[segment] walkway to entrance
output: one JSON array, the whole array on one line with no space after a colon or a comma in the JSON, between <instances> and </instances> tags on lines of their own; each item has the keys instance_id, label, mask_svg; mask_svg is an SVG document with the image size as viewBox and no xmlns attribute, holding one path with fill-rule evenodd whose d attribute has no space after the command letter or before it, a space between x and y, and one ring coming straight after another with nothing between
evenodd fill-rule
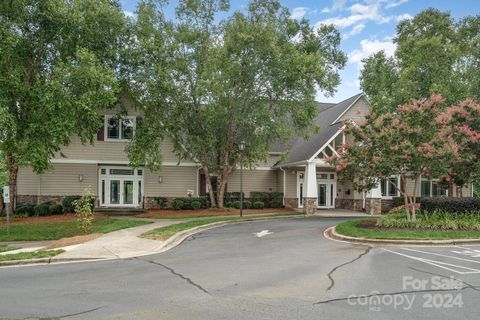
<instances>
[{"instance_id":1,"label":"walkway to entrance","mask_svg":"<svg viewBox=\"0 0 480 320\"><path fill-rule=\"evenodd\" d=\"M317 210L315 214L316 216L329 217L366 217L364 218L373 217L379 217L379 215L373 215L367 214L363 212L356 211L345 209L341 209L335 208L333 209L325 209Z\"/></svg>"}]
</instances>

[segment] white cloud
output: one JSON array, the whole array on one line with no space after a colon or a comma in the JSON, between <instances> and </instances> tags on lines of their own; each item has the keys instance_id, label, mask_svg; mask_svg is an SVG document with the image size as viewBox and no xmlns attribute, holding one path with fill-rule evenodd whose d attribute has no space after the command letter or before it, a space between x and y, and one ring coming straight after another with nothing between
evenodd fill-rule
<instances>
[{"instance_id":1,"label":"white cloud","mask_svg":"<svg viewBox=\"0 0 480 320\"><path fill-rule=\"evenodd\" d=\"M123 11L124 15L130 18L135 18L136 16L137 15L133 12L129 11L124 10L126 11Z\"/></svg>"},{"instance_id":2,"label":"white cloud","mask_svg":"<svg viewBox=\"0 0 480 320\"><path fill-rule=\"evenodd\" d=\"M404 3L408 2L408 0L400 0L396 1L388 1L386 5L385 6L386 9L392 8L402 5Z\"/></svg>"},{"instance_id":3,"label":"white cloud","mask_svg":"<svg viewBox=\"0 0 480 320\"><path fill-rule=\"evenodd\" d=\"M350 63L357 64L360 70L363 65L362 60L372 55L373 54L382 50L384 51L387 57L391 57L395 54L396 45L392 42L391 38L385 38L382 40L373 39L375 40L365 39L361 40L360 43L361 49L357 49L352 51L348 54L348 59Z\"/></svg>"},{"instance_id":4,"label":"white cloud","mask_svg":"<svg viewBox=\"0 0 480 320\"><path fill-rule=\"evenodd\" d=\"M373 21L379 24L387 23L392 20L393 16L384 16L381 11L381 1L375 1L370 3L362 4L357 3L348 8L350 15L346 17L342 17L338 16L336 17L330 18L317 22L317 27L323 24L333 24L340 28L346 28L357 24L362 23L369 21Z\"/></svg>"},{"instance_id":5,"label":"white cloud","mask_svg":"<svg viewBox=\"0 0 480 320\"><path fill-rule=\"evenodd\" d=\"M407 20L413 19L413 16L409 15L411 14L405 13L407 14L402 14L395 17L396 21Z\"/></svg>"},{"instance_id":6,"label":"white cloud","mask_svg":"<svg viewBox=\"0 0 480 320\"><path fill-rule=\"evenodd\" d=\"M350 87L357 88L357 89L360 88L360 81L361 80L357 79L353 81L346 81L345 84Z\"/></svg>"},{"instance_id":7,"label":"white cloud","mask_svg":"<svg viewBox=\"0 0 480 320\"><path fill-rule=\"evenodd\" d=\"M294 8L291 14L290 19L299 19L303 18L306 14L308 9L307 7L297 7L295 8Z\"/></svg>"},{"instance_id":8,"label":"white cloud","mask_svg":"<svg viewBox=\"0 0 480 320\"><path fill-rule=\"evenodd\" d=\"M342 10L345 8L346 0L334 0L333 3L332 7L327 7L323 8L321 12L324 13L332 13L337 11Z\"/></svg>"},{"instance_id":9,"label":"white cloud","mask_svg":"<svg viewBox=\"0 0 480 320\"><path fill-rule=\"evenodd\" d=\"M349 38L350 37L358 34L362 32L365 27L365 24L361 23L354 26L351 31L345 34L345 38Z\"/></svg>"}]
</instances>

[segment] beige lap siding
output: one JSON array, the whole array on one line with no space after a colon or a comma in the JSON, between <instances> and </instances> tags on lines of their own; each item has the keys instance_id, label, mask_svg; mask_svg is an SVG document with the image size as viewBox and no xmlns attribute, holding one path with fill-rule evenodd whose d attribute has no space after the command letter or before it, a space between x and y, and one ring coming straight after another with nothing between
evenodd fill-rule
<instances>
[{"instance_id":1,"label":"beige lap siding","mask_svg":"<svg viewBox=\"0 0 480 320\"><path fill-rule=\"evenodd\" d=\"M146 170L144 180L145 178L145 197L156 197L160 196L169 197L187 197L187 190L193 190L194 196L198 196L197 175L198 168L193 166L163 166L161 170L157 172L153 172L149 170ZM161 176L161 182L159 181Z\"/></svg>"},{"instance_id":2,"label":"beige lap siding","mask_svg":"<svg viewBox=\"0 0 480 320\"><path fill-rule=\"evenodd\" d=\"M93 164L54 164L53 169L40 175L35 174L30 167L19 169L17 190L19 195L61 196L70 195L78 195L82 193L85 188L89 187L96 194L98 185L97 172L97 165ZM79 175L82 175L83 181L79 182Z\"/></svg>"},{"instance_id":3,"label":"beige lap siding","mask_svg":"<svg viewBox=\"0 0 480 320\"><path fill-rule=\"evenodd\" d=\"M283 191L278 189L278 182L277 180L278 176L276 170L243 170L243 189L245 193L246 197L250 197L250 192L260 191L258 192L281 192ZM235 170L237 171L232 172L228 179L227 192L240 192L240 170Z\"/></svg>"}]
</instances>

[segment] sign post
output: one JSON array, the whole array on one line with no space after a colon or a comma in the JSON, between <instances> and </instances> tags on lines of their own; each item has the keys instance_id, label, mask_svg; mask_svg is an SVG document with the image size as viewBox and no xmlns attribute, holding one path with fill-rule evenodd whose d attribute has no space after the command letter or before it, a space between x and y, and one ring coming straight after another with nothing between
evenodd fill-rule
<instances>
[{"instance_id":1,"label":"sign post","mask_svg":"<svg viewBox=\"0 0 480 320\"><path fill-rule=\"evenodd\" d=\"M10 193L9 186L4 186L3 189L3 201L6 205L6 218L7 228L9 228L10 220L9 204L10 202Z\"/></svg>"}]
</instances>

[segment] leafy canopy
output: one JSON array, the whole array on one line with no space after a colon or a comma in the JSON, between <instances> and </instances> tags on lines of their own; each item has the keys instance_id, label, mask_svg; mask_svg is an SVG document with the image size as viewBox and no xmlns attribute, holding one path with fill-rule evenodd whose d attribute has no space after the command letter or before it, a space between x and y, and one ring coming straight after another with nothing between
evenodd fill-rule
<instances>
[{"instance_id":1,"label":"leafy canopy","mask_svg":"<svg viewBox=\"0 0 480 320\"><path fill-rule=\"evenodd\" d=\"M35 171L41 172L49 168L49 160L60 147L69 143L72 134L78 134L83 142L91 142L101 124L96 110L110 106L115 100L118 86L115 73L118 60L119 47L121 35L124 28L124 17L118 1L104 0L13 0L0 2L0 149L7 162L9 169L13 171L20 166L31 165Z\"/></svg>"},{"instance_id":2,"label":"leafy canopy","mask_svg":"<svg viewBox=\"0 0 480 320\"><path fill-rule=\"evenodd\" d=\"M360 77L361 89L366 93L375 111L380 113L394 111L399 105L407 103L412 99L428 99L432 93L438 93L445 97L447 104L454 104L469 98L477 100L480 98L480 75L478 71L480 67L480 16L466 17L458 21L454 20L449 13L441 12L435 9L427 9L410 20L403 20L398 25L394 42L397 46L394 56L389 59L382 50L366 59Z\"/></svg>"}]
</instances>

